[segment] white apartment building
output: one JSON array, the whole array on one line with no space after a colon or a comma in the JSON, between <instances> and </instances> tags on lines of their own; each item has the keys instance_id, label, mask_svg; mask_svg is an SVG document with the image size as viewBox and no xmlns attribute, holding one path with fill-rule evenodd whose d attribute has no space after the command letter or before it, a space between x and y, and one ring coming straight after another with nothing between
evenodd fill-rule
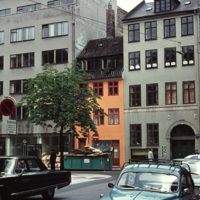
<instances>
[{"instance_id":1,"label":"white apartment building","mask_svg":"<svg viewBox=\"0 0 200 200\"><path fill-rule=\"evenodd\" d=\"M61 70L65 67L70 67L72 62L85 46L89 40L106 37L106 10L110 0L20 0L1 0L0 19L0 101L8 97L18 102L26 92L24 85L27 78L34 77L37 73L42 72L42 66L48 62L52 64ZM14 116L0 116L0 155L26 154L33 148L37 148L38 153L45 152L49 153L51 148L58 150L59 142L59 135L55 133L50 129L43 129L42 127L32 126L28 128L25 126L26 122L24 115L25 110L22 108L17 108L17 126L16 130L17 134L11 134L8 130L8 125ZM69 136L65 135L65 151L68 151L72 142ZM117 0L112 0L112 7L117 15Z\"/></svg>"}]
</instances>

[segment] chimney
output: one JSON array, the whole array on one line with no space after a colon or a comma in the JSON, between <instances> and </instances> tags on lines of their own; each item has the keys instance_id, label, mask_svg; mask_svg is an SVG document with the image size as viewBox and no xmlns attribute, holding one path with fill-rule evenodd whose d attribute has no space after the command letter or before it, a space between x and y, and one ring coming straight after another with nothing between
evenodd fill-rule
<instances>
[{"instance_id":1,"label":"chimney","mask_svg":"<svg viewBox=\"0 0 200 200\"><path fill-rule=\"evenodd\" d=\"M115 37L115 14L113 8L112 10L112 6L111 2L109 2L108 7L108 9L106 11L107 25L106 24L107 37Z\"/></svg>"}]
</instances>

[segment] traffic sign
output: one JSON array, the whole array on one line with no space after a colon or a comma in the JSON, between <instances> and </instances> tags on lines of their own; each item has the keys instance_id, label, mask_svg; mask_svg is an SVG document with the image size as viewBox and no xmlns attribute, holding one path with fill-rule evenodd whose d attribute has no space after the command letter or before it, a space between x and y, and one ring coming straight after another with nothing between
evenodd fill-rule
<instances>
[{"instance_id":1,"label":"traffic sign","mask_svg":"<svg viewBox=\"0 0 200 200\"><path fill-rule=\"evenodd\" d=\"M14 112L15 108L15 103L10 99L5 99L1 102L0 106L0 110L1 114L5 116L9 116Z\"/></svg>"},{"instance_id":2,"label":"traffic sign","mask_svg":"<svg viewBox=\"0 0 200 200\"><path fill-rule=\"evenodd\" d=\"M94 141L98 141L99 139L99 135L95 133L94 133L92 137L93 142Z\"/></svg>"}]
</instances>

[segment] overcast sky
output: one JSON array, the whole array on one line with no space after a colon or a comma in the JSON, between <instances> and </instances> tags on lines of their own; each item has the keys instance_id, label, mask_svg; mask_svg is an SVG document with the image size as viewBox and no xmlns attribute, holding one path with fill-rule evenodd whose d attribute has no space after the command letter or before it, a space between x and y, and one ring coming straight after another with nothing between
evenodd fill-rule
<instances>
[{"instance_id":1,"label":"overcast sky","mask_svg":"<svg viewBox=\"0 0 200 200\"><path fill-rule=\"evenodd\" d=\"M117 0L117 5L123 9L129 12L131 10L141 2L143 0ZM154 0L146 0L146 2L152 1ZM112 0L111 1L112 3Z\"/></svg>"}]
</instances>

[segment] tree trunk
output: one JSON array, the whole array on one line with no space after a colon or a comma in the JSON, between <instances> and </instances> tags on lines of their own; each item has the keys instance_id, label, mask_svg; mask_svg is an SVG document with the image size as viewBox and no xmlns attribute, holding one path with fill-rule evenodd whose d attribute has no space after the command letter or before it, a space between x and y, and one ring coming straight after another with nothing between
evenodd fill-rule
<instances>
[{"instance_id":1,"label":"tree trunk","mask_svg":"<svg viewBox=\"0 0 200 200\"><path fill-rule=\"evenodd\" d=\"M64 143L63 130L63 126L61 126L60 133L60 170L64 170L64 159L63 155L64 149Z\"/></svg>"}]
</instances>

